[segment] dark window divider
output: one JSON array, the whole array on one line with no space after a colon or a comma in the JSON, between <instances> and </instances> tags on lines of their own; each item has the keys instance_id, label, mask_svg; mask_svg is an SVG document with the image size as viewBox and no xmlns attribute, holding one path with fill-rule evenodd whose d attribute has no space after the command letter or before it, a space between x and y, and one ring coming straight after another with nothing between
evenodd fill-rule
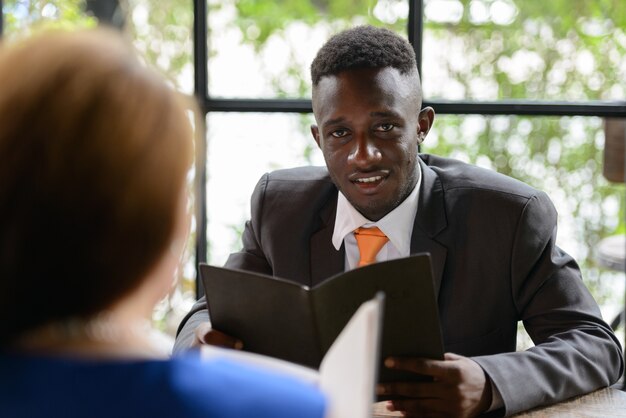
<instances>
[{"instance_id":1,"label":"dark window divider","mask_svg":"<svg viewBox=\"0 0 626 418\"><path fill-rule=\"evenodd\" d=\"M626 117L626 101L616 101L612 102L600 101L570 102L556 101L503 100L490 102L448 101L424 101L425 105L433 106L438 113L445 114L468 114L546 116L569 116Z\"/></svg>"},{"instance_id":2,"label":"dark window divider","mask_svg":"<svg viewBox=\"0 0 626 418\"><path fill-rule=\"evenodd\" d=\"M195 172L196 230L195 256L196 278L196 294L198 298L204 295L203 288L199 279L199 263L207 262L208 249L207 222L206 157L207 142L206 129L206 114L208 106L208 45L207 4L206 0L194 0L194 17L193 26L194 48L194 93L202 114L197 115L195 128L197 141L196 149Z\"/></svg>"},{"instance_id":3,"label":"dark window divider","mask_svg":"<svg viewBox=\"0 0 626 418\"><path fill-rule=\"evenodd\" d=\"M417 65L419 74L422 74L422 56L423 22L423 0L409 0L409 13L407 27L408 25L408 39L413 47L415 52Z\"/></svg>"},{"instance_id":4,"label":"dark window divider","mask_svg":"<svg viewBox=\"0 0 626 418\"><path fill-rule=\"evenodd\" d=\"M535 101L517 101L513 100L486 102L464 101L452 101L434 100L432 101L424 101L424 106L432 106L438 114L471 114L494 115L559 116L587 116L610 117L626 117L626 101L614 102L593 101L583 102ZM307 99L228 99L206 98L204 112L269 112L312 113L311 101Z\"/></svg>"}]
</instances>

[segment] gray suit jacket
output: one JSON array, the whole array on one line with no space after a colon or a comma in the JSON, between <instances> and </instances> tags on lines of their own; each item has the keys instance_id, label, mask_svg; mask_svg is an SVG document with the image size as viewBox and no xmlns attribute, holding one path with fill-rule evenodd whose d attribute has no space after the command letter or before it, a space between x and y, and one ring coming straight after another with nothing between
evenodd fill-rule
<instances>
[{"instance_id":1,"label":"gray suit jacket","mask_svg":"<svg viewBox=\"0 0 626 418\"><path fill-rule=\"evenodd\" d=\"M423 178L411 240L411 253L427 252L431 254L445 349L472 358L482 366L502 396L506 415L540 405L554 402L615 383L622 372L623 362L619 343L608 325L602 320L598 306L584 285L576 261L555 245L557 213L546 194L508 177L454 160L423 154L420 161ZM293 280L308 285L315 285L344 269L344 250L336 251L331 243L337 202L337 190L324 167L307 167L278 171L264 175L257 185L251 200L252 215L243 234L243 249L229 257L225 266L251 270ZM199 321L207 320L205 301L200 300L181 325L176 350L187 343ZM517 324L521 320L536 346L524 352L515 352Z\"/></svg>"}]
</instances>

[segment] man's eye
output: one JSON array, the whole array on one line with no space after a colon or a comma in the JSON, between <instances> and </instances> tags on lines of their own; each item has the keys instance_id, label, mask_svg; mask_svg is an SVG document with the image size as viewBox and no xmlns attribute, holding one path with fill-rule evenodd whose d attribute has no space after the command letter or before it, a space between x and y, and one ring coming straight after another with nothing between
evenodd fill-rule
<instances>
[{"instance_id":1,"label":"man's eye","mask_svg":"<svg viewBox=\"0 0 626 418\"><path fill-rule=\"evenodd\" d=\"M394 125L390 123L380 124L376 129L378 131L387 132L392 130L394 127Z\"/></svg>"},{"instance_id":2,"label":"man's eye","mask_svg":"<svg viewBox=\"0 0 626 418\"><path fill-rule=\"evenodd\" d=\"M346 136L348 133L348 131L344 129L341 129L331 132L331 134L333 137L340 138Z\"/></svg>"}]
</instances>

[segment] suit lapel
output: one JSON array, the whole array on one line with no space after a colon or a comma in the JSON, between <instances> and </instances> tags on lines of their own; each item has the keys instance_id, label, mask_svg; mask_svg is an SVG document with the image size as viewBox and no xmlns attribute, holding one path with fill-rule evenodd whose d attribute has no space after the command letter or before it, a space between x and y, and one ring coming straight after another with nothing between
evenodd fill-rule
<instances>
[{"instance_id":1,"label":"suit lapel","mask_svg":"<svg viewBox=\"0 0 626 418\"><path fill-rule=\"evenodd\" d=\"M311 281L310 286L312 287L320 283L330 277L344 271L345 261L345 250L343 244L338 252L335 248L332 243L336 213L337 199L336 192L325 206L320 210L321 228L312 235L310 241L310 250L311 258L310 262L311 270Z\"/></svg>"},{"instance_id":2,"label":"suit lapel","mask_svg":"<svg viewBox=\"0 0 626 418\"><path fill-rule=\"evenodd\" d=\"M414 223L411 241L411 254L426 252L430 253L433 273L434 287L437 299L438 298L446 257L447 249L433 238L447 226L442 185L436 173L425 164L420 157L419 162L421 166L422 178L422 183L419 197L417 214Z\"/></svg>"},{"instance_id":3,"label":"suit lapel","mask_svg":"<svg viewBox=\"0 0 626 418\"><path fill-rule=\"evenodd\" d=\"M442 185L436 173L425 164L420 157L419 162L422 174L422 183L419 198L417 214L414 222L411 240L411 253L429 252L431 256L431 264L433 272L434 287L437 298L439 293L447 253L447 249L434 239L447 225ZM320 212L321 226L311 237L310 241L311 265L311 277L310 286L312 287L332 276L344 271L345 259L345 249L343 245L339 251L335 250L332 241L336 214L337 198L336 193Z\"/></svg>"}]
</instances>

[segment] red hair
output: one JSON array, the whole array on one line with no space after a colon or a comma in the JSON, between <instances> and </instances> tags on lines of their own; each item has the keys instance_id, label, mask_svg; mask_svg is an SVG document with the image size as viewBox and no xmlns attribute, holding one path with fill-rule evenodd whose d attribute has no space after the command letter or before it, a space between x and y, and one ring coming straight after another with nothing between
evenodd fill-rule
<instances>
[{"instance_id":1,"label":"red hair","mask_svg":"<svg viewBox=\"0 0 626 418\"><path fill-rule=\"evenodd\" d=\"M49 322L69 317L88 316L108 306L138 286L163 253L172 239L180 198L192 157L192 131L182 100L159 76L142 65L121 34L106 30L85 30L77 32L56 32L44 34L0 49L0 187L0 318L0 342L4 344L24 332Z\"/></svg>"}]
</instances>

